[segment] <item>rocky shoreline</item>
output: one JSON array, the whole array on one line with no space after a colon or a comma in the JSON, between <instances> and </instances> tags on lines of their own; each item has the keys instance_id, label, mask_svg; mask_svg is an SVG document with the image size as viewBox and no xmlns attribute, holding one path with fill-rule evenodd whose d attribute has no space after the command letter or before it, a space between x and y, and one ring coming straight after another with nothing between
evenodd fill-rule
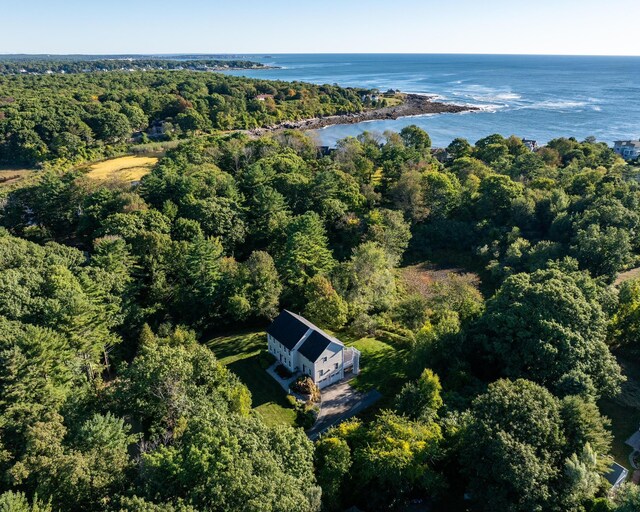
<instances>
[{"instance_id":1,"label":"rocky shoreline","mask_svg":"<svg viewBox=\"0 0 640 512\"><path fill-rule=\"evenodd\" d=\"M353 124L365 121L380 120L391 120L403 117L431 114L450 113L457 113L480 110L478 107L445 103L433 101L434 96L429 96L414 94L403 94L403 103L398 105L369 110L357 113L319 117L297 121L288 121L271 126L249 130L248 133L259 136L269 132L286 129L312 130L340 124Z\"/></svg>"}]
</instances>

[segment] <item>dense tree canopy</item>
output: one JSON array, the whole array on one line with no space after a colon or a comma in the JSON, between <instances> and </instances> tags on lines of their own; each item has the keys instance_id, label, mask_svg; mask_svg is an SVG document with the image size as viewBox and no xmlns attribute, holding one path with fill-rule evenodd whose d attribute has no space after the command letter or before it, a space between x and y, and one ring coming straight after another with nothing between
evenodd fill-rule
<instances>
[{"instance_id":1,"label":"dense tree canopy","mask_svg":"<svg viewBox=\"0 0 640 512\"><path fill-rule=\"evenodd\" d=\"M569 426L563 416L565 404L539 385L521 379L515 381L501 380L490 385L488 391L474 400L463 436L462 461L464 471L471 475L472 499L483 510L525 511L544 510L575 510L577 505L596 494L601 483L597 473L598 458L606 455L608 448L606 439L597 446L605 452L598 452L589 444L590 438L580 434L573 425ZM571 454L567 441L570 434L572 443L576 443L578 451ZM596 411L596 416L586 421L603 422Z\"/></svg>"},{"instance_id":2,"label":"dense tree canopy","mask_svg":"<svg viewBox=\"0 0 640 512\"><path fill-rule=\"evenodd\" d=\"M461 510L466 494L480 510L579 511L588 506L633 507L634 490L627 488L610 501L601 477L608 467L611 437L596 400L616 394L623 377L611 349L637 349L638 282L612 285L617 275L638 263L640 188L630 168L595 140L557 139L533 153L517 138L491 135L473 144L458 138L445 150L432 151L429 135L414 125L397 133L365 134L338 142L336 150L323 155L308 136L288 129L260 137L242 133L190 136L192 132L247 128L308 116L354 111L368 106L358 90L293 83L256 81L188 71L113 73L2 78L0 84L0 149L5 160L50 161L50 167L0 195L0 506L10 510L80 510L177 512L250 510L254 511L395 510L417 501L436 510ZM201 343L216 334L261 331L282 308L290 308L363 350L360 390L377 386L384 396L359 419L343 423L311 443L299 427L269 426L252 407L252 395L231 369L216 359L217 342ZM68 162L104 154L137 132L161 130L186 137L136 183L92 179L84 169L65 170ZM236 360L235 346L225 346L227 360ZM265 354L251 353L252 362L266 362ZM52 93L33 97L47 83Z\"/></svg>"},{"instance_id":3,"label":"dense tree canopy","mask_svg":"<svg viewBox=\"0 0 640 512\"><path fill-rule=\"evenodd\" d=\"M127 66L148 71L120 70L124 64L119 60L72 62L14 62L0 63L0 162L31 166L50 160L59 164L97 158L123 148L136 132L141 132L133 140L165 139L195 132L237 129L249 129L272 125L282 121L304 119L317 116L356 112L372 107L370 91L327 85L319 86L297 82L252 80L215 73L192 71L200 67L221 67L220 61L173 61L169 60L131 61ZM61 74L6 74L17 70L61 71ZM86 68L113 70L108 73L73 73ZM253 63L230 61L231 67L252 67Z\"/></svg>"},{"instance_id":4,"label":"dense tree canopy","mask_svg":"<svg viewBox=\"0 0 640 512\"><path fill-rule=\"evenodd\" d=\"M483 321L486 332L478 336L485 350L494 358L501 372L508 377L525 377L545 385L559 394L613 394L621 381L620 370L605 344L606 332L606 316L603 308L611 298L607 296L608 292L586 274L577 272L570 262L545 270L539 270L531 274L518 274L508 277L496 294L487 304L487 309Z\"/></svg>"}]
</instances>

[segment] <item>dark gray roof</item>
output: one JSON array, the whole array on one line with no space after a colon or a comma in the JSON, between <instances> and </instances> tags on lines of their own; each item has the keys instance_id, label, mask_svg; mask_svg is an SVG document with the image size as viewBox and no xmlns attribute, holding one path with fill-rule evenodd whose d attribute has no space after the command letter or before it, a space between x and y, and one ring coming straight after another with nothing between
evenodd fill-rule
<instances>
[{"instance_id":1,"label":"dark gray roof","mask_svg":"<svg viewBox=\"0 0 640 512\"><path fill-rule=\"evenodd\" d=\"M312 331L299 348L299 352L311 362L315 362L328 346L333 342L342 345L340 341L334 338L301 316L284 309L268 328L267 332L291 351L309 330Z\"/></svg>"},{"instance_id":2,"label":"dark gray roof","mask_svg":"<svg viewBox=\"0 0 640 512\"><path fill-rule=\"evenodd\" d=\"M319 357L332 342L333 340L326 334L315 329L307 338L299 348L299 352L311 362L315 362Z\"/></svg>"},{"instance_id":3,"label":"dark gray roof","mask_svg":"<svg viewBox=\"0 0 640 512\"><path fill-rule=\"evenodd\" d=\"M267 329L267 332L291 351L309 329L315 327L305 319L286 310L283 310Z\"/></svg>"},{"instance_id":4,"label":"dark gray roof","mask_svg":"<svg viewBox=\"0 0 640 512\"><path fill-rule=\"evenodd\" d=\"M608 482L613 486L617 484L622 478L625 478L628 473L628 470L622 466L614 462L607 473L604 475Z\"/></svg>"}]
</instances>

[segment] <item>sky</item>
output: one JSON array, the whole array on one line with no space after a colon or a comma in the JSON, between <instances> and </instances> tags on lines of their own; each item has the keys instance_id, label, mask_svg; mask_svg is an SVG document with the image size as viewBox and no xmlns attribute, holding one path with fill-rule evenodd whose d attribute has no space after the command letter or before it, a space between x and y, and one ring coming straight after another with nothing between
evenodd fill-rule
<instances>
[{"instance_id":1,"label":"sky","mask_svg":"<svg viewBox=\"0 0 640 512\"><path fill-rule=\"evenodd\" d=\"M222 53L228 54L275 53L475 53L595 55L640 55L640 0L439 0L178 0L0 0L0 53L71 53L94 54L139 53Z\"/></svg>"}]
</instances>

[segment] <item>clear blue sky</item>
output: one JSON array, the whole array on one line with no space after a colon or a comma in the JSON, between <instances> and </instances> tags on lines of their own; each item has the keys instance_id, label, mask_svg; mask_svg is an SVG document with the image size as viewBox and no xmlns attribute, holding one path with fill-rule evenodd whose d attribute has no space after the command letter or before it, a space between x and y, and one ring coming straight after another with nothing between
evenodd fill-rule
<instances>
[{"instance_id":1,"label":"clear blue sky","mask_svg":"<svg viewBox=\"0 0 640 512\"><path fill-rule=\"evenodd\" d=\"M110 0L0 0L0 53L299 53L328 52L510 53L640 55L640 0L543 0L526 2L521 0L265 0Z\"/></svg>"}]
</instances>

